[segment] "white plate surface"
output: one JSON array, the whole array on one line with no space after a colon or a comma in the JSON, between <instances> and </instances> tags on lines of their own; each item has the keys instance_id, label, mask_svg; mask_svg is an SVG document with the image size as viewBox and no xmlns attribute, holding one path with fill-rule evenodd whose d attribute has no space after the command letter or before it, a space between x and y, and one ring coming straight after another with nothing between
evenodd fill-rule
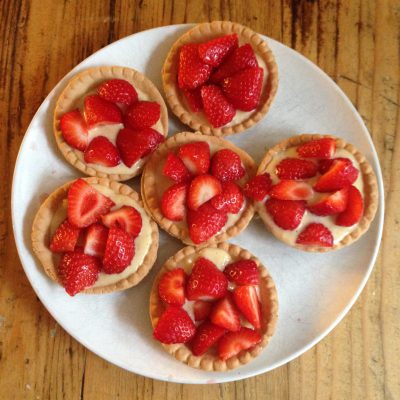
<instances>
[{"instance_id":1,"label":"white plate surface","mask_svg":"<svg viewBox=\"0 0 400 400\"><path fill-rule=\"evenodd\" d=\"M108 65L129 66L143 72L161 89L160 69L171 44L190 26L176 25L145 31L122 39L102 49L85 60L64 77L43 102L29 126L21 146L15 169L12 193L12 214L15 239L22 264L31 283L39 298L51 314L65 330L86 347L103 358L127 370L156 379L185 383L212 383L238 380L271 370L297 357L318 342L343 318L362 290L374 265L381 237L383 222L383 189L381 172L376 152L367 130L352 104L330 78L312 63L291 49L273 40L266 38L276 57L280 74L280 84L277 96L267 117L260 123L245 133L228 138L248 152L259 163L266 148L293 135L306 132L332 133L342 137L357 146L366 156L374 168L379 181L380 205L375 221L366 235L350 247L326 254L303 253L276 241L264 228L260 220L253 220L246 231L231 242L247 247L268 267L276 283L280 302L279 322L276 333L270 344L257 359L242 368L224 373L209 373L191 368L171 358L153 338L148 313L148 295L155 274L164 261L183 246L162 232L157 262L150 274L136 287L121 293L98 296L79 295L72 298L65 294L64 290L47 278L31 251L30 238L31 227L34 216L44 198L60 185L79 175L63 158L57 148L52 134L52 113L57 96L74 74L89 67ZM170 134L185 129L178 121L170 117ZM132 184L138 188L136 179Z\"/></svg>"}]
</instances>

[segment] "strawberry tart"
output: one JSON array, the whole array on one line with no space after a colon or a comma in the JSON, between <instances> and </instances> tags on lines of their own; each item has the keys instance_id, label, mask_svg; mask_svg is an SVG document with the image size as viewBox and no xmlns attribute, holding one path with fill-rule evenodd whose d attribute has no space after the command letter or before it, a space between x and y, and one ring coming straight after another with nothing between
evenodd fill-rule
<instances>
[{"instance_id":1,"label":"strawberry tart","mask_svg":"<svg viewBox=\"0 0 400 400\"><path fill-rule=\"evenodd\" d=\"M339 249L352 243L361 237L368 229L376 213L378 201L378 193L376 177L372 168L364 156L352 145L337 137L325 135L302 134L288 139L276 145L267 152L260 165L256 176L243 189L247 197L253 200L256 210L269 230L280 240L289 245L305 251L320 252Z\"/></svg>"},{"instance_id":2,"label":"strawberry tart","mask_svg":"<svg viewBox=\"0 0 400 400\"><path fill-rule=\"evenodd\" d=\"M119 181L127 180L140 174L149 154L164 140L168 130L168 116L166 106L160 93L150 80L137 71L126 67L105 66L90 69L80 73L71 80L58 98L54 113L54 133L58 147L68 162L87 175Z\"/></svg>"},{"instance_id":3,"label":"strawberry tart","mask_svg":"<svg viewBox=\"0 0 400 400\"><path fill-rule=\"evenodd\" d=\"M224 139L202 135L198 133L182 132L174 135L161 144L148 161L142 175L141 188L144 205L153 218L166 232L188 244L201 245L220 242L237 235L246 228L254 213L252 202L247 200L243 194L242 187L255 173L255 164L251 157L242 150Z\"/></svg>"},{"instance_id":4,"label":"strawberry tart","mask_svg":"<svg viewBox=\"0 0 400 400\"><path fill-rule=\"evenodd\" d=\"M189 366L209 371L223 371L236 368L249 362L256 357L269 342L275 330L278 314L278 301L275 285L268 272L252 254L238 246L226 243L220 243L199 249L191 246L185 247L168 260L160 270L154 282L150 296L150 314L154 338L162 344L166 351Z\"/></svg>"},{"instance_id":5,"label":"strawberry tart","mask_svg":"<svg viewBox=\"0 0 400 400\"><path fill-rule=\"evenodd\" d=\"M129 187L120 183L103 178L91 177L70 182L57 189L44 201L35 217L32 230L32 246L46 273L51 279L63 286L68 294L72 296L80 292L94 294L123 290L139 283L147 274L155 261L158 247L158 228L146 213L137 193Z\"/></svg>"},{"instance_id":6,"label":"strawberry tart","mask_svg":"<svg viewBox=\"0 0 400 400\"><path fill-rule=\"evenodd\" d=\"M226 21L216 21L197 25L182 36L174 43L165 61L162 72L163 83L166 99L172 111L183 123L204 134L220 136L241 132L251 127L266 115L277 92L278 78L277 66L273 55L266 42L252 30L239 24Z\"/></svg>"}]
</instances>

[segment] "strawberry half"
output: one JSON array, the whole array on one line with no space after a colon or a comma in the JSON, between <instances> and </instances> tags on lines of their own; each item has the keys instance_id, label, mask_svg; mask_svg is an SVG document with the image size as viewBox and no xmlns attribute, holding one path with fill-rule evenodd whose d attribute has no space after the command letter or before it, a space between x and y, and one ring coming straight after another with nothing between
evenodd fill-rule
<instances>
[{"instance_id":1,"label":"strawberry half","mask_svg":"<svg viewBox=\"0 0 400 400\"><path fill-rule=\"evenodd\" d=\"M134 207L128 206L123 206L107 214L102 216L102 222L105 226L109 228L113 227L117 227L127 232L134 239L140 234L142 227L142 218L140 213Z\"/></svg>"},{"instance_id":2,"label":"strawberry half","mask_svg":"<svg viewBox=\"0 0 400 400\"><path fill-rule=\"evenodd\" d=\"M280 179L291 180L297 180L306 179L314 177L317 173L318 167L314 162L308 160L304 160L296 158L286 158L280 161L276 167L276 174Z\"/></svg>"},{"instance_id":3,"label":"strawberry half","mask_svg":"<svg viewBox=\"0 0 400 400\"><path fill-rule=\"evenodd\" d=\"M236 305L250 323L257 329L261 329L261 305L259 301L255 286L246 285L244 286L239 286L234 289L233 296Z\"/></svg>"},{"instance_id":4,"label":"strawberry half","mask_svg":"<svg viewBox=\"0 0 400 400\"><path fill-rule=\"evenodd\" d=\"M82 179L78 179L69 188L67 197L68 201L67 212L69 222L77 227L86 227L97 221L101 216L109 212L110 208L115 205L113 201L96 190L92 186Z\"/></svg>"},{"instance_id":5,"label":"strawberry half","mask_svg":"<svg viewBox=\"0 0 400 400\"><path fill-rule=\"evenodd\" d=\"M226 333L226 329L215 325L208 321L206 321L197 327L196 334L195 334L191 343L191 349L194 355L199 356L203 354L210 348Z\"/></svg>"},{"instance_id":6,"label":"strawberry half","mask_svg":"<svg viewBox=\"0 0 400 400\"><path fill-rule=\"evenodd\" d=\"M186 89L182 89L182 91L191 110L196 113L203 109L203 105L201 95L200 88L196 88L198 89L190 90Z\"/></svg>"},{"instance_id":7,"label":"strawberry half","mask_svg":"<svg viewBox=\"0 0 400 400\"><path fill-rule=\"evenodd\" d=\"M130 105L138 100L138 95L135 89L128 81L120 79L112 79L104 82L98 87L97 92L100 97L104 99L113 103L117 103L126 105Z\"/></svg>"},{"instance_id":8,"label":"strawberry half","mask_svg":"<svg viewBox=\"0 0 400 400\"><path fill-rule=\"evenodd\" d=\"M66 218L59 226L52 237L49 248L53 252L69 252L74 251L81 230L69 222Z\"/></svg>"},{"instance_id":9,"label":"strawberry half","mask_svg":"<svg viewBox=\"0 0 400 400\"><path fill-rule=\"evenodd\" d=\"M211 160L211 174L222 182L227 182L238 181L244 176L246 172L242 165L241 159L239 155L233 151L229 149L223 149L216 152L213 156Z\"/></svg>"},{"instance_id":10,"label":"strawberry half","mask_svg":"<svg viewBox=\"0 0 400 400\"><path fill-rule=\"evenodd\" d=\"M190 180L191 176L189 171L186 167L182 160L173 153L169 153L167 157L162 171L163 175L171 179L176 183L188 182Z\"/></svg>"},{"instance_id":11,"label":"strawberry half","mask_svg":"<svg viewBox=\"0 0 400 400\"><path fill-rule=\"evenodd\" d=\"M76 149L81 151L85 151L88 144L88 127L84 119L79 110L73 110L63 115L60 120L60 127L64 140L72 147Z\"/></svg>"},{"instance_id":12,"label":"strawberry half","mask_svg":"<svg viewBox=\"0 0 400 400\"><path fill-rule=\"evenodd\" d=\"M353 186L348 187L348 198L347 205L344 211L340 214L338 216L335 221L336 225L343 226L351 226L359 222L363 214L364 210L364 204L362 196L358 189Z\"/></svg>"},{"instance_id":13,"label":"strawberry half","mask_svg":"<svg viewBox=\"0 0 400 400\"><path fill-rule=\"evenodd\" d=\"M216 267L214 263L207 259L203 258L198 258L195 263L186 285L186 296L188 300L214 300L222 298L226 296L228 289L228 281L222 272Z\"/></svg>"},{"instance_id":14,"label":"strawberry half","mask_svg":"<svg viewBox=\"0 0 400 400\"><path fill-rule=\"evenodd\" d=\"M183 162L191 174L196 175L206 174L208 172L210 165L210 148L207 142L191 142L193 143L188 143L180 147L178 151L178 156Z\"/></svg>"},{"instance_id":15,"label":"strawberry half","mask_svg":"<svg viewBox=\"0 0 400 400\"><path fill-rule=\"evenodd\" d=\"M309 142L304 144L297 147L297 152L301 157L310 158L328 159L332 158L336 150L336 143L335 139L329 138L324 138L320 139L312 140Z\"/></svg>"},{"instance_id":16,"label":"strawberry half","mask_svg":"<svg viewBox=\"0 0 400 400\"><path fill-rule=\"evenodd\" d=\"M196 210L202 205L222 192L222 188L221 184L218 179L210 175L204 174L206 175L200 175L194 178L190 184L187 197L187 206L192 210Z\"/></svg>"},{"instance_id":17,"label":"strawberry half","mask_svg":"<svg viewBox=\"0 0 400 400\"><path fill-rule=\"evenodd\" d=\"M188 185L184 183L179 183L170 187L163 193L161 201L161 209L163 216L173 221L181 221L184 219L186 212L186 199L187 195Z\"/></svg>"},{"instance_id":18,"label":"strawberry half","mask_svg":"<svg viewBox=\"0 0 400 400\"><path fill-rule=\"evenodd\" d=\"M112 167L117 166L120 162L120 157L118 153L117 149L106 137L102 136L98 136L93 138L86 149L84 153L84 159L86 163L90 163L99 164L108 167Z\"/></svg>"},{"instance_id":19,"label":"strawberry half","mask_svg":"<svg viewBox=\"0 0 400 400\"><path fill-rule=\"evenodd\" d=\"M230 34L202 43L198 45L198 52L201 60L205 63L215 67L219 66L225 57L230 53L236 48L238 47L238 38L237 34Z\"/></svg>"},{"instance_id":20,"label":"strawberry half","mask_svg":"<svg viewBox=\"0 0 400 400\"><path fill-rule=\"evenodd\" d=\"M173 305L183 305L185 302L185 290L186 276L185 271L181 268L177 268L163 274L159 281L158 290L159 296L162 300L168 304Z\"/></svg>"},{"instance_id":21,"label":"strawberry half","mask_svg":"<svg viewBox=\"0 0 400 400\"><path fill-rule=\"evenodd\" d=\"M267 211L271 216L276 224L280 227L285 230L293 230L297 228L300 224L306 209L306 205L305 201L281 200L271 198L266 201L265 206Z\"/></svg>"},{"instance_id":22,"label":"strawberry half","mask_svg":"<svg viewBox=\"0 0 400 400\"><path fill-rule=\"evenodd\" d=\"M95 223L86 228L84 243L84 253L95 257L102 258L104 254L109 231L106 227L99 223Z\"/></svg>"},{"instance_id":23,"label":"strawberry half","mask_svg":"<svg viewBox=\"0 0 400 400\"><path fill-rule=\"evenodd\" d=\"M298 181L292 180L282 180L277 184L272 187L270 193L270 197L282 200L307 200L313 197L313 191L311 187L305 182Z\"/></svg>"},{"instance_id":24,"label":"strawberry half","mask_svg":"<svg viewBox=\"0 0 400 400\"><path fill-rule=\"evenodd\" d=\"M346 187L334 193L325 195L316 202L308 206L307 209L314 214L320 216L326 216L343 212L346 208L348 200L348 187Z\"/></svg>"},{"instance_id":25,"label":"strawberry half","mask_svg":"<svg viewBox=\"0 0 400 400\"><path fill-rule=\"evenodd\" d=\"M161 113L161 109L160 104L156 102L146 101L138 101L133 104L129 106L126 112L124 120L126 126L134 130L140 130L145 128L149 128L156 124L160 117Z\"/></svg>"},{"instance_id":26,"label":"strawberry half","mask_svg":"<svg viewBox=\"0 0 400 400\"><path fill-rule=\"evenodd\" d=\"M211 205L216 209L227 213L236 214L242 209L244 202L244 197L239 186L232 182L222 183L222 192L214 197L210 201Z\"/></svg>"},{"instance_id":27,"label":"strawberry half","mask_svg":"<svg viewBox=\"0 0 400 400\"><path fill-rule=\"evenodd\" d=\"M267 172L263 174L258 175L249 180L243 188L243 193L244 191L245 196L255 201L263 201L269 193L272 186L272 181L270 176Z\"/></svg>"},{"instance_id":28,"label":"strawberry half","mask_svg":"<svg viewBox=\"0 0 400 400\"><path fill-rule=\"evenodd\" d=\"M97 95L87 95L84 100L84 114L87 124L89 128L93 128L100 124L105 124L122 123L122 115L121 111L118 106L113 103L106 100Z\"/></svg>"},{"instance_id":29,"label":"strawberry half","mask_svg":"<svg viewBox=\"0 0 400 400\"><path fill-rule=\"evenodd\" d=\"M230 292L228 292L225 298L221 299L216 303L212 309L210 316L210 321L214 324L230 331L238 331L240 328L240 315L238 310L235 305Z\"/></svg>"},{"instance_id":30,"label":"strawberry half","mask_svg":"<svg viewBox=\"0 0 400 400\"><path fill-rule=\"evenodd\" d=\"M196 300L193 305L193 309L195 320L196 321L202 321L206 319L209 315L211 311L213 304L213 303L205 301L200 300Z\"/></svg>"},{"instance_id":31,"label":"strawberry half","mask_svg":"<svg viewBox=\"0 0 400 400\"><path fill-rule=\"evenodd\" d=\"M340 160L345 162L350 165L352 164L351 160L347 158L339 157L340 158L326 159L322 159L318 161L318 170L321 175L325 174L331 167L334 161L336 160Z\"/></svg>"},{"instance_id":32,"label":"strawberry half","mask_svg":"<svg viewBox=\"0 0 400 400\"><path fill-rule=\"evenodd\" d=\"M223 271L228 280L238 285L259 285L259 273L257 265L254 260L245 260L243 259L227 265Z\"/></svg>"},{"instance_id":33,"label":"strawberry half","mask_svg":"<svg viewBox=\"0 0 400 400\"><path fill-rule=\"evenodd\" d=\"M298 235L296 242L298 244L309 245L313 245L327 247L333 247L333 237L329 229L320 223L312 223L307 225L303 231Z\"/></svg>"}]
</instances>

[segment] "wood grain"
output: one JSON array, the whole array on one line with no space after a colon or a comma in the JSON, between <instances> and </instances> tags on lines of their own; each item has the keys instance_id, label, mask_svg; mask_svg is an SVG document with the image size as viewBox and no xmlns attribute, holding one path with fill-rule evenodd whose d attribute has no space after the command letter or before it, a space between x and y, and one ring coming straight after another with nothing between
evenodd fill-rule
<instances>
[{"instance_id":1,"label":"wood grain","mask_svg":"<svg viewBox=\"0 0 400 400\"><path fill-rule=\"evenodd\" d=\"M396 0L307 0L187 1L156 0L124 1L74 1L34 0L30 1L2 0L0 4L0 127L0 258L0 399L8 399L204 399L288 399L292 400L329 399L400 399L400 267L400 211L400 120L399 116L400 94L400 2ZM294 48L316 63L338 83L358 109L370 131L380 158L384 177L386 200L386 224L379 257L369 282L352 310L331 334L307 353L288 364L267 374L234 383L199 386L160 382L129 373L104 361L86 350L59 327L34 294L20 264L13 239L10 212L10 196L13 168L22 138L36 110L52 88L72 67L97 50L118 39L138 31L168 24L209 21L218 19L233 20L249 26Z\"/></svg>"}]
</instances>

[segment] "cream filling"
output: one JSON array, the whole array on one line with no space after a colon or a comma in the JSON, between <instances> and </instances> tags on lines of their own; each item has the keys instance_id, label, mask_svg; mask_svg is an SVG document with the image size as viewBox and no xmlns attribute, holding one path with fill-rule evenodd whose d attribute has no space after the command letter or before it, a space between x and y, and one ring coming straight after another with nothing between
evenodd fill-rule
<instances>
[{"instance_id":1,"label":"cream filling","mask_svg":"<svg viewBox=\"0 0 400 400\"><path fill-rule=\"evenodd\" d=\"M326 226L331 232L334 240L334 244L336 244L357 228L358 224L348 227L339 226L335 224L335 222L337 215L327 216L324 217L316 215L306 210L304 214L301 222L297 228L291 231L282 229L273 222L273 219L266 210L265 203L265 199L264 201L255 203L257 210L263 220L270 224L274 224L275 228L279 230L283 241L290 244L295 244L299 233L303 231L306 226L311 223L320 223ZM280 180L276 174L276 167L279 162L285 158L299 158L295 146L288 149L275 155L265 171L269 173L274 184L278 183ZM343 148L338 148L332 158L342 157L350 159L355 167L360 171L357 179L353 184L362 194L364 187L363 179L359 163L353 155ZM314 197L312 201L315 201L327 194L314 192ZM305 180L307 182L312 186L318 179L319 175L311 179Z\"/></svg>"}]
</instances>

